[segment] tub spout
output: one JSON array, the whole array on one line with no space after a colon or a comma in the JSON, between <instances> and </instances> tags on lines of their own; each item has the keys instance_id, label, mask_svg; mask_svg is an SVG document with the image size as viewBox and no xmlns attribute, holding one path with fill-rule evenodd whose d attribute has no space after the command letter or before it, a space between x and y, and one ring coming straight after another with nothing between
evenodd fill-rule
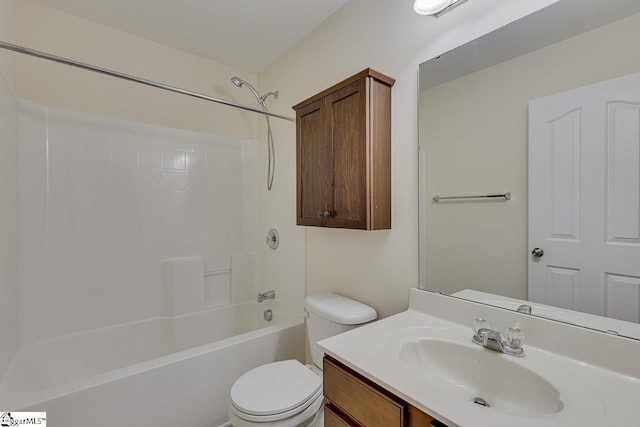
<instances>
[{"instance_id":1,"label":"tub spout","mask_svg":"<svg viewBox=\"0 0 640 427\"><path fill-rule=\"evenodd\" d=\"M275 298L275 291L271 290L270 291L264 292L259 292L257 296L257 302L260 303L266 300Z\"/></svg>"}]
</instances>

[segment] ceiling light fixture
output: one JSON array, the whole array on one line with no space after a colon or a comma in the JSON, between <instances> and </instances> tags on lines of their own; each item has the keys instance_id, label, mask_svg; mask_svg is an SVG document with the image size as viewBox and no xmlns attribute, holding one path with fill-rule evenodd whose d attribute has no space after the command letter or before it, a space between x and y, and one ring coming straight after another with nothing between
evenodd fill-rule
<instances>
[{"instance_id":1,"label":"ceiling light fixture","mask_svg":"<svg viewBox=\"0 0 640 427\"><path fill-rule=\"evenodd\" d=\"M468 0L415 0L414 5L414 9L416 13L423 15L428 15L438 17L463 3Z\"/></svg>"}]
</instances>

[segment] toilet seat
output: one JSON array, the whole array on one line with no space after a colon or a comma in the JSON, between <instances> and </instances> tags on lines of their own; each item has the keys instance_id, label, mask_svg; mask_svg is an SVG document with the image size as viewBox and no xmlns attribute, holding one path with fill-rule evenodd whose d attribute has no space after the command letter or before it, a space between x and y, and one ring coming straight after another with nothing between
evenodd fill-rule
<instances>
[{"instance_id":1,"label":"toilet seat","mask_svg":"<svg viewBox=\"0 0 640 427\"><path fill-rule=\"evenodd\" d=\"M234 384L231 390L231 408L234 414L247 421L256 422L269 422L281 420L294 416L322 401L322 381L321 377L296 360L286 360L260 366L242 375Z\"/></svg>"}]
</instances>

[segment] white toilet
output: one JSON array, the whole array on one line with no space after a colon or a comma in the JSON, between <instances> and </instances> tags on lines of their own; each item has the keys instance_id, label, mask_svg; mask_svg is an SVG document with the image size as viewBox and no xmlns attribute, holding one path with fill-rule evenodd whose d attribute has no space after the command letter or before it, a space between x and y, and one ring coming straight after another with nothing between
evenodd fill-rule
<instances>
[{"instance_id":1,"label":"white toilet","mask_svg":"<svg viewBox=\"0 0 640 427\"><path fill-rule=\"evenodd\" d=\"M377 315L374 309L364 304L336 294L327 293L306 297L305 308L308 314L306 323L313 365L307 367L296 360L279 361L260 366L242 375L231 388L229 415L231 424L235 427L303 427L317 422L317 415L321 413L323 399L322 380L322 350L316 343L321 340L349 330L376 319Z\"/></svg>"}]
</instances>

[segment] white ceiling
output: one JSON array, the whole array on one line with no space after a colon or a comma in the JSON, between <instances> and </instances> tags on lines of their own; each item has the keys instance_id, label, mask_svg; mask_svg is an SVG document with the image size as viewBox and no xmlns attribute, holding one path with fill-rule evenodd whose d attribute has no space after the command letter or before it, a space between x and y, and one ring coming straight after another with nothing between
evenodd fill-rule
<instances>
[{"instance_id":1,"label":"white ceiling","mask_svg":"<svg viewBox=\"0 0 640 427\"><path fill-rule=\"evenodd\" d=\"M345 3L348 0L35 0L40 3L110 27L116 28L130 33L256 74L262 71Z\"/></svg>"}]
</instances>

